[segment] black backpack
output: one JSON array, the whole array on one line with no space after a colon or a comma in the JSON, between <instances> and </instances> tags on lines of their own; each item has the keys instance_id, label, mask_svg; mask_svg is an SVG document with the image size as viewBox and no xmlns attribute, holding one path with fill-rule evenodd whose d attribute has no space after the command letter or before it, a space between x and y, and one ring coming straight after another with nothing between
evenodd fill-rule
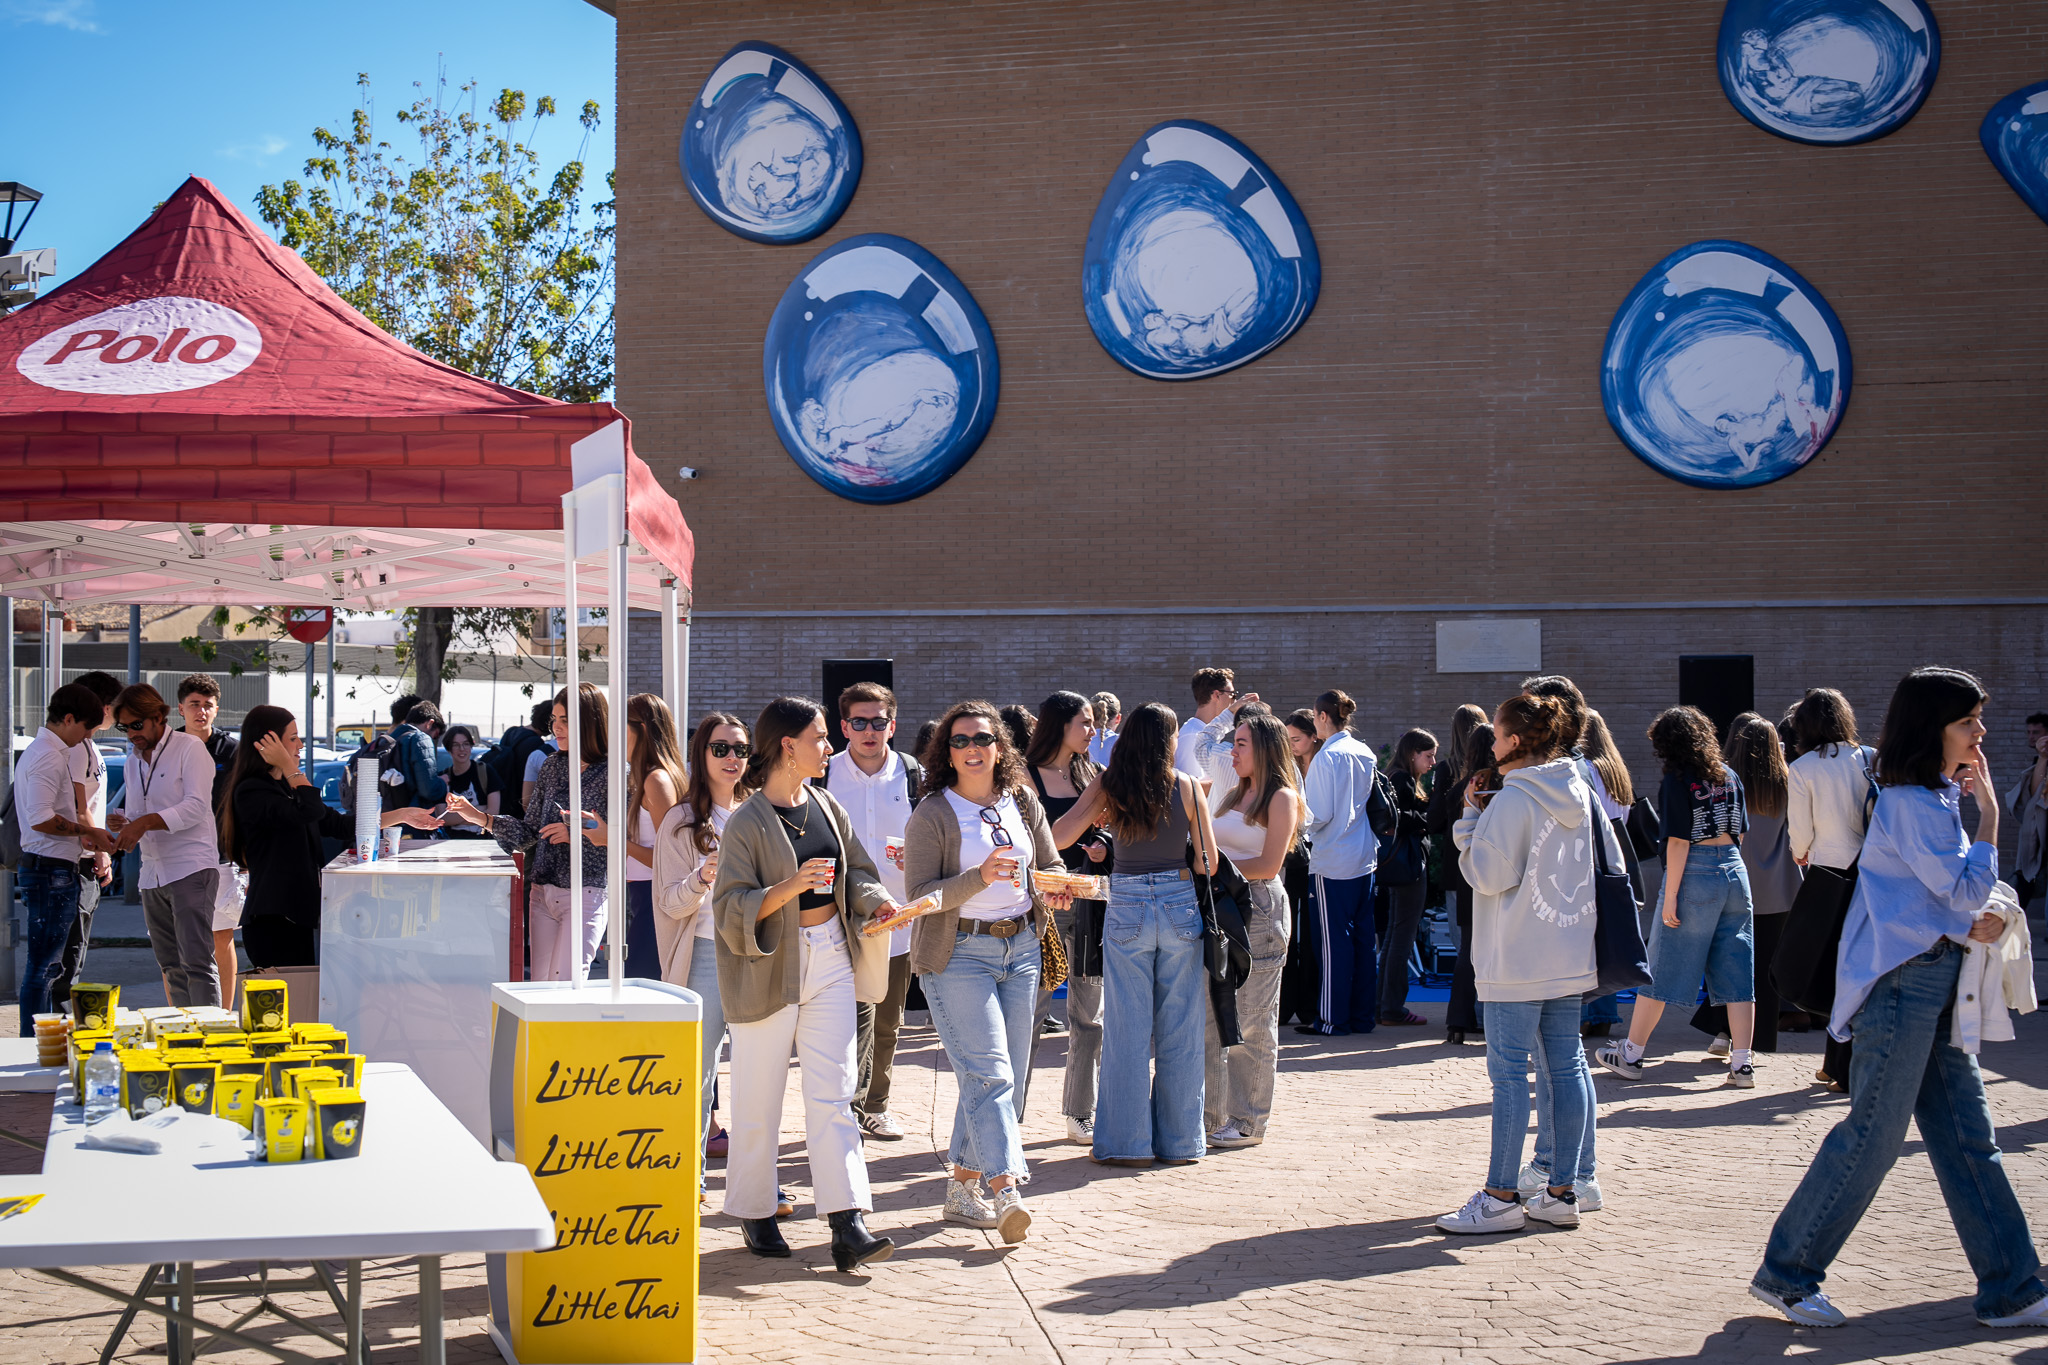
<instances>
[{"instance_id":1,"label":"black backpack","mask_svg":"<svg viewBox=\"0 0 2048 1365\"><path fill-rule=\"evenodd\" d=\"M542 737L529 728L520 727L515 736L499 744L488 757L487 765L496 781L496 788L500 794L500 809L502 814L523 818L525 813L523 798L524 774L526 763L531 754L546 747Z\"/></svg>"},{"instance_id":2,"label":"black backpack","mask_svg":"<svg viewBox=\"0 0 2048 1365\"><path fill-rule=\"evenodd\" d=\"M1367 802L1366 815L1369 827L1377 839L1383 844L1391 838L1398 826L1399 810L1397 799L1391 780L1383 769L1375 763L1373 771L1373 788Z\"/></svg>"},{"instance_id":3,"label":"black backpack","mask_svg":"<svg viewBox=\"0 0 2048 1365\"><path fill-rule=\"evenodd\" d=\"M377 777L381 809L397 809L412 804L414 793L410 785L404 782L397 743L388 731L361 746L349 756L347 769L342 782L344 807L352 818L356 812L358 763L365 757L374 757L377 761ZM402 780L396 784L389 783L387 774L398 773Z\"/></svg>"}]
</instances>

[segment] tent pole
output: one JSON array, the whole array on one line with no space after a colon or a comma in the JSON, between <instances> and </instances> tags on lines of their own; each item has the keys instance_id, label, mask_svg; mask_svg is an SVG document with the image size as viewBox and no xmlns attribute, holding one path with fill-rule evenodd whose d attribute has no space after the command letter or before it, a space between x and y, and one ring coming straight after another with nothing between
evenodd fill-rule
<instances>
[{"instance_id":1,"label":"tent pole","mask_svg":"<svg viewBox=\"0 0 2048 1365\"><path fill-rule=\"evenodd\" d=\"M689 677L690 647L690 623L689 616L692 594L686 589L676 627L676 713L679 717L687 710L690 700Z\"/></svg>"},{"instance_id":2,"label":"tent pole","mask_svg":"<svg viewBox=\"0 0 2048 1365\"><path fill-rule=\"evenodd\" d=\"M13 753L12 738L18 719L15 703L17 694L14 619L14 598L0 595L0 620L4 620L5 667L5 692L0 697L0 793L11 793L13 780ZM0 867L0 999L18 999L19 993L13 951L15 936L13 873Z\"/></svg>"},{"instance_id":3,"label":"tent pole","mask_svg":"<svg viewBox=\"0 0 2048 1365\"><path fill-rule=\"evenodd\" d=\"M623 537L623 489L612 495L620 515L613 523L618 541L610 547L609 598L607 616L609 688L611 694L607 804L611 819L607 853L608 936L612 947L608 954L608 976L614 1001L619 998L623 982L626 947L626 849L633 832L634 816L627 808L628 745L626 724L628 703L626 659L628 632L626 589L628 548Z\"/></svg>"},{"instance_id":4,"label":"tent pole","mask_svg":"<svg viewBox=\"0 0 2048 1365\"><path fill-rule=\"evenodd\" d=\"M690 731L682 707L682 691L678 645L678 598L676 578L665 573L661 580L662 596L661 620L662 692L678 730L679 737L687 748Z\"/></svg>"},{"instance_id":5,"label":"tent pole","mask_svg":"<svg viewBox=\"0 0 2048 1365\"><path fill-rule=\"evenodd\" d=\"M305 691L306 699L304 715L305 719L303 738L304 747L303 768L309 775L316 767L313 754L315 723L315 642L307 641L305 648Z\"/></svg>"},{"instance_id":6,"label":"tent pole","mask_svg":"<svg viewBox=\"0 0 2048 1365\"><path fill-rule=\"evenodd\" d=\"M326 731L330 747L339 749L335 736L335 631L337 623L334 610L330 608L329 632L327 638L326 688L325 707Z\"/></svg>"},{"instance_id":7,"label":"tent pole","mask_svg":"<svg viewBox=\"0 0 2048 1365\"><path fill-rule=\"evenodd\" d=\"M577 605L576 576L576 504L574 492L563 496L565 576L565 598L564 655L566 676L567 762L567 802L566 821L569 837L570 884L569 931L577 935L575 952L579 963L582 910L582 858L580 680L575 658ZM579 969L570 980L581 987L584 973Z\"/></svg>"},{"instance_id":8,"label":"tent pole","mask_svg":"<svg viewBox=\"0 0 2048 1365\"><path fill-rule=\"evenodd\" d=\"M139 604L130 604L129 609L129 635L127 653L127 677L130 685L142 683L141 662L141 608Z\"/></svg>"}]
</instances>

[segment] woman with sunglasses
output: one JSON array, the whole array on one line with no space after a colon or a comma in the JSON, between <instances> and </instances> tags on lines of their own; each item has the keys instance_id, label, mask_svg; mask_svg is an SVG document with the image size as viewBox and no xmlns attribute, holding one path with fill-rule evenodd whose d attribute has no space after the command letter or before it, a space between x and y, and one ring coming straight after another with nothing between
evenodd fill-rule
<instances>
[{"instance_id":1,"label":"woman with sunglasses","mask_svg":"<svg viewBox=\"0 0 2048 1365\"><path fill-rule=\"evenodd\" d=\"M1064 871L1050 827L999 712L986 701L956 703L941 719L928 756L922 799L905 827L905 885L912 898L939 893L942 909L914 923L910 958L959 1084L943 1218L997 1231L1007 1244L1023 1241L1031 1221L1017 1186L1028 1179L1016 1107L1029 1065L1041 968L1039 937L1048 912L1070 908L1067 897L1037 896L1030 889L1025 868ZM980 1194L984 1178L991 1197Z\"/></svg>"},{"instance_id":2,"label":"woman with sunglasses","mask_svg":"<svg viewBox=\"0 0 2048 1365\"><path fill-rule=\"evenodd\" d=\"M744 724L735 716L714 711L703 717L691 739L683 796L667 809L653 839L654 926L661 980L696 991L702 1002L700 1104L700 1135L708 1148L718 1059L726 1027L718 984L714 918L704 904L717 876L719 838L738 803L748 794L743 780L750 749Z\"/></svg>"},{"instance_id":3,"label":"woman with sunglasses","mask_svg":"<svg viewBox=\"0 0 2048 1365\"><path fill-rule=\"evenodd\" d=\"M862 1219L873 1203L852 1102L859 1082L855 1003L885 999L889 974L888 937L861 934L869 920L897 909L836 797L808 784L824 775L831 750L823 707L807 698L782 697L770 702L758 718L744 781L754 791L730 816L717 845L720 860L713 890L720 997L732 1039L729 1149L725 1211L740 1220L747 1246L756 1256L787 1257L791 1252L776 1223L779 1198L774 1178L791 1046L799 1055L810 1171L816 1208L831 1223L833 1263L841 1273L892 1255L894 1242L871 1235Z\"/></svg>"},{"instance_id":4,"label":"woman with sunglasses","mask_svg":"<svg viewBox=\"0 0 2048 1365\"><path fill-rule=\"evenodd\" d=\"M1206 992L1201 919L1190 870L1213 874L1215 841L1210 814L1194 779L1172 767L1178 720L1163 704L1147 703L1128 716L1109 764L1056 826L1054 840L1070 843L1104 817L1117 842L1117 870L1110 877L1104 941L1104 1043L1092 1157L1100 1164L1138 1167L1191 1164L1205 1155L1204 1092Z\"/></svg>"}]
</instances>

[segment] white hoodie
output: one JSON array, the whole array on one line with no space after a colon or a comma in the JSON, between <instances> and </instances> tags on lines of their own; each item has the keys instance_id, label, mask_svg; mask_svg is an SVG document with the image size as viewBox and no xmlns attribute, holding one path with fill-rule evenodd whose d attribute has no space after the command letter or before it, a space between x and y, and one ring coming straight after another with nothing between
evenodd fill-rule
<instances>
[{"instance_id":1,"label":"white hoodie","mask_svg":"<svg viewBox=\"0 0 2048 1365\"><path fill-rule=\"evenodd\" d=\"M1482 812L1468 806L1452 830L1461 870L1474 892L1471 956L1480 1001L1537 1001L1580 995L1597 987L1595 855L1588 833L1604 839L1609 868L1622 869L1624 857L1608 821L1595 817L1594 795L1571 758L1513 770Z\"/></svg>"}]
</instances>

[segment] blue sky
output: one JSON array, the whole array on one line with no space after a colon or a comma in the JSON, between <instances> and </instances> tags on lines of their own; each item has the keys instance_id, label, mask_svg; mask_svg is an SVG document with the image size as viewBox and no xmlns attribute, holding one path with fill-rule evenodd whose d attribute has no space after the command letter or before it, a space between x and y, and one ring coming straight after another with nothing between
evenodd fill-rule
<instances>
[{"instance_id":1,"label":"blue sky","mask_svg":"<svg viewBox=\"0 0 2048 1365\"><path fill-rule=\"evenodd\" d=\"M357 73L372 76L380 136L402 146L393 114L444 67L452 87L474 76L486 97L506 86L554 96L562 111L538 143L546 171L572 156L582 135L573 115L586 98L600 103L605 118L586 155L592 185L611 169L615 23L583 0L350 0L347 4L202 0L0 0L0 44L9 55L0 95L0 178L33 186L46 196L17 249L56 247L60 282L87 267L134 229L190 173L209 179L253 219L257 186L302 177L316 125L342 131L358 99Z\"/></svg>"}]
</instances>

